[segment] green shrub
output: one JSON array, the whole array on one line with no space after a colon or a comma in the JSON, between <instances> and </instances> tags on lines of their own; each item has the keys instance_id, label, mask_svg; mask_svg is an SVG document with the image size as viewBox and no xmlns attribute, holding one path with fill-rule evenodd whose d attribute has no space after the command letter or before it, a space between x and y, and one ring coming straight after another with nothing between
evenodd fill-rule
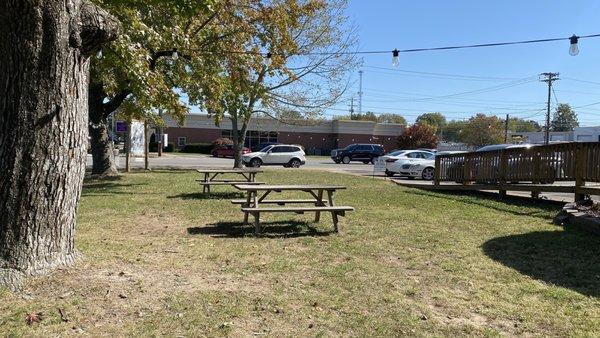
<instances>
[{"instance_id":1,"label":"green shrub","mask_svg":"<svg viewBox=\"0 0 600 338\"><path fill-rule=\"evenodd\" d=\"M182 149L181 147L180 152L187 153L195 153L206 154L210 154L213 148L213 145L209 143L192 143L185 145Z\"/></svg>"}]
</instances>

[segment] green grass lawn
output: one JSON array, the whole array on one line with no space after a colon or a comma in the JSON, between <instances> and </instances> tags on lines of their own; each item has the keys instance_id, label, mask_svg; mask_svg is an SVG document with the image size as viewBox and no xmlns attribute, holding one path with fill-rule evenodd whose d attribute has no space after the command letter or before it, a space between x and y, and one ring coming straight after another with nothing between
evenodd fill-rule
<instances>
[{"instance_id":1,"label":"green grass lawn","mask_svg":"<svg viewBox=\"0 0 600 338\"><path fill-rule=\"evenodd\" d=\"M382 180L304 170L268 170L259 180L271 183L313 183L346 185L348 189L336 195L338 205L351 205L357 209L341 219L339 234L331 233L332 225L329 215L322 215L320 224L311 223L312 215L268 214L261 217L266 226L262 237L254 237L252 225L241 225L242 213L229 200L240 196L231 188L217 187L211 196L203 196L194 181L198 174L181 170L125 174L119 180L86 182L79 213L76 244L84 257L76 266L28 281L22 294L0 293L0 335L50 336L86 333L90 335L187 336L356 336L553 335L600 336L600 238L575 231L564 231L550 223L560 205L523 199L496 200L485 195L459 196L404 188ZM42 322L28 326L24 320L27 313L43 313Z\"/></svg>"}]
</instances>

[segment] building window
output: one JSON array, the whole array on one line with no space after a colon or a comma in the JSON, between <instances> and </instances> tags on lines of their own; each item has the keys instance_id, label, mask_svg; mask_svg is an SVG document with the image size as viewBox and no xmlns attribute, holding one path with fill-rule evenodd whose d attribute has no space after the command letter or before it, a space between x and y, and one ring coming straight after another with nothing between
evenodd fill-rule
<instances>
[{"instance_id":1,"label":"building window","mask_svg":"<svg viewBox=\"0 0 600 338\"><path fill-rule=\"evenodd\" d=\"M233 139L232 138L232 134L231 130L221 130L221 138Z\"/></svg>"},{"instance_id":2,"label":"building window","mask_svg":"<svg viewBox=\"0 0 600 338\"><path fill-rule=\"evenodd\" d=\"M187 141L186 137L178 137L178 146L181 147L185 146L187 142Z\"/></svg>"},{"instance_id":3,"label":"building window","mask_svg":"<svg viewBox=\"0 0 600 338\"><path fill-rule=\"evenodd\" d=\"M257 149L261 143L270 142L274 143L278 142L278 133L273 131L269 132L259 131L248 131L246 138L245 146L249 148L253 148Z\"/></svg>"}]
</instances>

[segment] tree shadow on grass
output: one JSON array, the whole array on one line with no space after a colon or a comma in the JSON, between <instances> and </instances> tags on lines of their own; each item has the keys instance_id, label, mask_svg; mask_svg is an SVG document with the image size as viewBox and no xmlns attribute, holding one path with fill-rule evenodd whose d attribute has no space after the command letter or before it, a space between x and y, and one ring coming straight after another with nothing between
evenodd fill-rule
<instances>
[{"instance_id":1,"label":"tree shadow on grass","mask_svg":"<svg viewBox=\"0 0 600 338\"><path fill-rule=\"evenodd\" d=\"M172 199L195 200L223 199L245 198L245 194L238 192L214 192L208 193L196 192L194 193L184 193L176 195L168 196L166 198Z\"/></svg>"},{"instance_id":2,"label":"tree shadow on grass","mask_svg":"<svg viewBox=\"0 0 600 338\"><path fill-rule=\"evenodd\" d=\"M148 184L142 183L120 183L121 178L111 177L112 178L92 179L86 179L83 184L82 196L101 195L133 194L143 194L138 191L124 191L120 189L127 188L143 186Z\"/></svg>"},{"instance_id":3,"label":"tree shadow on grass","mask_svg":"<svg viewBox=\"0 0 600 338\"><path fill-rule=\"evenodd\" d=\"M321 231L313 227L313 225L307 222L295 221L276 221L274 222L261 222L262 233L258 237L269 238L285 238L308 237L328 236L336 232L333 231ZM190 235L210 235L214 237L218 237L237 238L249 236L254 236L255 227L251 224L244 224L241 222L216 222L218 223L209 224L205 227L190 227L187 230Z\"/></svg>"},{"instance_id":4,"label":"tree shadow on grass","mask_svg":"<svg viewBox=\"0 0 600 338\"><path fill-rule=\"evenodd\" d=\"M501 263L533 278L562 287L568 288L588 296L600 297L600 237L591 235L576 229L561 231L534 232L497 238L488 241L481 246L487 256Z\"/></svg>"},{"instance_id":5,"label":"tree shadow on grass","mask_svg":"<svg viewBox=\"0 0 600 338\"><path fill-rule=\"evenodd\" d=\"M546 219L552 219L561 209L565 202L554 201L550 200L534 199L528 197L512 196L507 196L501 199L498 194L478 191L464 191L459 193L453 192L438 191L434 192L414 189L405 191L407 194L411 194L445 199L462 202L468 204L474 204L499 211L521 216L528 216ZM524 206L539 209L539 211L521 211L515 208Z\"/></svg>"}]
</instances>

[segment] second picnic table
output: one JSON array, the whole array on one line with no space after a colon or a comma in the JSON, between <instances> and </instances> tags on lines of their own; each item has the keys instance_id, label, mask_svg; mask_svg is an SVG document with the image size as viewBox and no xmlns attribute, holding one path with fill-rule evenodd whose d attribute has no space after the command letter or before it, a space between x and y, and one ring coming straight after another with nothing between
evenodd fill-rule
<instances>
[{"instance_id":1,"label":"second picnic table","mask_svg":"<svg viewBox=\"0 0 600 338\"><path fill-rule=\"evenodd\" d=\"M203 179L198 179L199 184L203 186L203 193L210 193L210 187L213 185L224 185L247 184L251 185L254 184L264 184L261 182L256 182L256 174L263 172L259 169L244 168L240 169L199 169L196 171L204 175ZM234 174L240 175L244 178L232 179L216 179L219 175Z\"/></svg>"},{"instance_id":2,"label":"second picnic table","mask_svg":"<svg viewBox=\"0 0 600 338\"><path fill-rule=\"evenodd\" d=\"M292 212L301 214L305 212L315 212L315 222L320 221L320 212L330 212L332 216L335 231L338 232L338 216L345 216L345 211L353 211L354 207L344 206L336 206L334 202L334 193L338 190L347 189L343 186L311 185L265 185L235 184L234 187L246 193L246 199L238 200L232 200L232 204L241 204L244 215L244 223L248 223L248 215L252 213L255 223L255 232L260 234L260 213L269 212ZM310 194L312 198L308 199L267 199L265 198L274 192L280 193L284 191L297 191L306 192ZM282 207L287 204L312 204L312 206L300 205L292 207ZM281 207L261 207L266 204L273 204ZM327 200L323 200L325 192L327 195ZM262 193L259 198L259 192Z\"/></svg>"}]
</instances>

